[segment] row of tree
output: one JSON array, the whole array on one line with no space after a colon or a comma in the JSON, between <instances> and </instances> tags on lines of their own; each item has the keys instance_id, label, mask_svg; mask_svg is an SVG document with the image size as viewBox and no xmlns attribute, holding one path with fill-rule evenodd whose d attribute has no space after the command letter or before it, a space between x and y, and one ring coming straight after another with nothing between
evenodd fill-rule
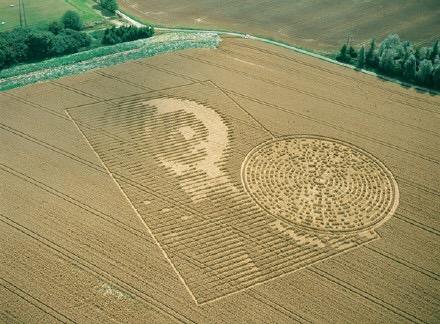
<instances>
[{"instance_id":1,"label":"row of tree","mask_svg":"<svg viewBox=\"0 0 440 324\"><path fill-rule=\"evenodd\" d=\"M391 34L381 42L378 47L374 38L366 49L363 45L358 51L347 44L343 45L336 58L339 61L346 63L355 65L359 68L363 68L376 71L385 75L395 77L408 82L422 85L428 87L440 89L440 45L438 40L430 47L416 47L409 41L402 41L397 34Z\"/></svg>"},{"instance_id":2,"label":"row of tree","mask_svg":"<svg viewBox=\"0 0 440 324\"><path fill-rule=\"evenodd\" d=\"M72 11L67 11L59 21L53 22L49 25L47 30L28 28L17 28L13 30L0 33L0 69L19 63L40 60L51 57L74 53L83 48L90 46L91 42L91 37L87 34L80 31L82 27L81 19L78 14Z\"/></svg>"},{"instance_id":3,"label":"row of tree","mask_svg":"<svg viewBox=\"0 0 440 324\"><path fill-rule=\"evenodd\" d=\"M117 28L113 26L113 27L105 30L102 40L102 44L106 45L110 45L124 42L131 41L143 38L148 38L154 35L154 29L152 26L140 27L140 28L132 26L124 26Z\"/></svg>"}]
</instances>

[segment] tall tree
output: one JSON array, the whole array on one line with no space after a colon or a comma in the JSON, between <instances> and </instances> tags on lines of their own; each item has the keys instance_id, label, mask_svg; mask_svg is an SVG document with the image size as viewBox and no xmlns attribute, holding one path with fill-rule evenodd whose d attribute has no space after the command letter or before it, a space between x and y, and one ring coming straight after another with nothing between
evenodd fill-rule
<instances>
[{"instance_id":1,"label":"tall tree","mask_svg":"<svg viewBox=\"0 0 440 324\"><path fill-rule=\"evenodd\" d=\"M36 31L29 34L27 41L29 53L28 51L28 58L33 59L43 59L49 57L51 52L52 43L54 35L49 32L40 31L42 32Z\"/></svg>"},{"instance_id":2,"label":"tall tree","mask_svg":"<svg viewBox=\"0 0 440 324\"><path fill-rule=\"evenodd\" d=\"M390 48L386 48L382 53L379 60L379 68L385 73L390 75L395 73L395 51Z\"/></svg>"},{"instance_id":3,"label":"tall tree","mask_svg":"<svg viewBox=\"0 0 440 324\"><path fill-rule=\"evenodd\" d=\"M381 43L378 52L378 57L382 56L383 52L388 49L390 49L394 50L395 56L395 58L399 58L403 57L404 53L404 47L398 35L396 34L389 34Z\"/></svg>"},{"instance_id":4,"label":"tall tree","mask_svg":"<svg viewBox=\"0 0 440 324\"><path fill-rule=\"evenodd\" d=\"M430 85L431 77L433 70L432 62L428 59L424 59L419 65L419 68L417 72L417 80L422 84L428 86Z\"/></svg>"},{"instance_id":5,"label":"tall tree","mask_svg":"<svg viewBox=\"0 0 440 324\"><path fill-rule=\"evenodd\" d=\"M414 47L410 41L404 41L402 44L404 52L403 58L403 62L406 62L410 56L411 55L415 53Z\"/></svg>"},{"instance_id":6,"label":"tall tree","mask_svg":"<svg viewBox=\"0 0 440 324\"><path fill-rule=\"evenodd\" d=\"M64 24L62 22L58 21L54 21L49 24L48 29L49 31L56 35L60 33L64 28Z\"/></svg>"},{"instance_id":7,"label":"tall tree","mask_svg":"<svg viewBox=\"0 0 440 324\"><path fill-rule=\"evenodd\" d=\"M7 31L0 33L0 48L2 48L5 56L4 61L4 65L7 66L26 61L27 60L29 51L28 48L27 40L32 30L28 28L17 28L10 31Z\"/></svg>"},{"instance_id":8,"label":"tall tree","mask_svg":"<svg viewBox=\"0 0 440 324\"><path fill-rule=\"evenodd\" d=\"M415 55L417 60L421 62L422 61L427 58L428 58L427 56L428 52L428 48L426 47L420 47L422 48L417 48Z\"/></svg>"},{"instance_id":9,"label":"tall tree","mask_svg":"<svg viewBox=\"0 0 440 324\"><path fill-rule=\"evenodd\" d=\"M6 56L4 52L5 52L3 48L0 45L0 70L5 66L5 62Z\"/></svg>"},{"instance_id":10,"label":"tall tree","mask_svg":"<svg viewBox=\"0 0 440 324\"><path fill-rule=\"evenodd\" d=\"M405 62L403 68L403 75L408 81L412 81L415 79L416 73L416 59L414 55L415 54L411 54Z\"/></svg>"},{"instance_id":11,"label":"tall tree","mask_svg":"<svg viewBox=\"0 0 440 324\"><path fill-rule=\"evenodd\" d=\"M343 44L343 45L340 50L339 54L336 56L336 60L341 61L339 62L349 63L350 61L350 56L349 56L347 44Z\"/></svg>"},{"instance_id":12,"label":"tall tree","mask_svg":"<svg viewBox=\"0 0 440 324\"><path fill-rule=\"evenodd\" d=\"M440 64L438 64L433 68L432 75L432 83L435 88L440 89Z\"/></svg>"},{"instance_id":13,"label":"tall tree","mask_svg":"<svg viewBox=\"0 0 440 324\"><path fill-rule=\"evenodd\" d=\"M355 58L357 57L357 53L355 49L350 45L348 52L351 58Z\"/></svg>"},{"instance_id":14,"label":"tall tree","mask_svg":"<svg viewBox=\"0 0 440 324\"><path fill-rule=\"evenodd\" d=\"M365 48L363 45L359 51L357 65L357 67L361 69L364 68L365 64Z\"/></svg>"},{"instance_id":15,"label":"tall tree","mask_svg":"<svg viewBox=\"0 0 440 324\"><path fill-rule=\"evenodd\" d=\"M66 11L61 20L65 27L66 28L78 31L82 29L82 22L80 17L79 14L74 11L70 10Z\"/></svg>"},{"instance_id":16,"label":"tall tree","mask_svg":"<svg viewBox=\"0 0 440 324\"><path fill-rule=\"evenodd\" d=\"M376 44L375 39L372 39L371 43L370 44L368 52L367 50L366 59L366 66L369 67L373 67L371 68L377 67L378 60L376 48Z\"/></svg>"},{"instance_id":17,"label":"tall tree","mask_svg":"<svg viewBox=\"0 0 440 324\"><path fill-rule=\"evenodd\" d=\"M433 62L437 56L440 56L440 47L439 40L437 40L434 44L432 48L430 60L431 59Z\"/></svg>"}]
</instances>

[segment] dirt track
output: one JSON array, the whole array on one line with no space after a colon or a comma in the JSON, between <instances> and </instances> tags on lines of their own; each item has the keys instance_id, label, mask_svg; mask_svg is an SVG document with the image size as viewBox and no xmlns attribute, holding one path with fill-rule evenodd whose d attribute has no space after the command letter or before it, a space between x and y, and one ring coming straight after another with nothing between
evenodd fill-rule
<instances>
[{"instance_id":1,"label":"dirt track","mask_svg":"<svg viewBox=\"0 0 440 324\"><path fill-rule=\"evenodd\" d=\"M93 322L127 321L182 322L264 322L321 321L356 322L368 320L378 322L439 322L439 211L440 142L438 128L440 99L392 84L308 57L248 40L226 39L218 50L191 50L120 65L0 94L0 138L2 145L0 160L1 280L0 308L2 321L48 322L52 321ZM187 125L205 129L183 113L169 119L175 112L165 104L167 98L183 99L181 111L193 111L199 105L209 108L199 118L212 120L212 110L220 116L218 123L226 125L227 140L223 144L221 127L215 132L214 145L198 148L226 158L214 168L202 174L201 182L212 181L223 190L244 199L240 175L244 156L256 146L274 137L301 134L312 134L337 139L366 151L384 164L393 175L399 185L400 201L396 213L383 225L373 230L381 237L369 242L354 240L362 245L330 258L325 254L318 255L315 263L292 273L297 264L286 258L293 238L284 234L283 247L270 253L254 248L250 260L262 260L258 253L271 257L271 264L286 264L285 271L268 276L258 285L248 285L240 273L228 279L247 288L234 294L225 281L229 272L220 266L216 279L208 269L213 267L214 254L199 255L200 247L191 243L183 226L193 218L210 216L221 229L230 226L261 241L256 226L267 219L248 198L249 207L232 209L226 216L217 205L199 201L214 194L209 187L189 185L183 162L192 158L191 154L174 158L172 150L156 147L156 143L175 143L175 152L189 152L184 140L198 137ZM204 244L203 237L217 235L220 241L242 237L235 232L227 236L220 229L212 234L200 225L196 236ZM284 229L275 217L271 233L276 237L276 230ZM159 111L155 116L147 115L145 107ZM154 136L163 142L149 142L144 136ZM147 118L151 125L141 123L141 134L137 122ZM263 272L266 263L258 263L257 270ZM244 209L255 210L254 214L241 214ZM243 273L254 273L254 268L243 268ZM218 203L223 207L229 201L223 198ZM248 249L251 239L241 245ZM248 264L245 258L234 261ZM134 155L121 155L121 150ZM150 228L150 234L140 219Z\"/></svg>"}]
</instances>

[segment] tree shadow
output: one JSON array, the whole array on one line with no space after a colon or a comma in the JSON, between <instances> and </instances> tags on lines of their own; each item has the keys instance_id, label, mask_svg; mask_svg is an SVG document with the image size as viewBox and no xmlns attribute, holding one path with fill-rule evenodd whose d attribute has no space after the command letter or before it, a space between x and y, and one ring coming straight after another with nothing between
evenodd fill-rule
<instances>
[{"instance_id":1,"label":"tree shadow","mask_svg":"<svg viewBox=\"0 0 440 324\"><path fill-rule=\"evenodd\" d=\"M406 90L413 89L418 93L424 94L428 94L431 96L437 96L440 94L437 90L419 86L415 84L411 84L405 81L404 81L397 79L396 80L400 82L396 82L394 81L389 79L388 77L377 74L375 77L384 82L389 82L395 84L397 84L403 88L408 89Z\"/></svg>"}]
</instances>

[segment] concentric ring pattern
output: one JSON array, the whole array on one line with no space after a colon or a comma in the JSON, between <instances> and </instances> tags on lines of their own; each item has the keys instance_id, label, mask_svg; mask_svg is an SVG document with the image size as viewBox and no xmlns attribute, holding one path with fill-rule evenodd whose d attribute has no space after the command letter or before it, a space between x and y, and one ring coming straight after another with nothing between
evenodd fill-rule
<instances>
[{"instance_id":1,"label":"concentric ring pattern","mask_svg":"<svg viewBox=\"0 0 440 324\"><path fill-rule=\"evenodd\" d=\"M347 232L362 231L377 226L393 215L398 203L398 187L390 171L372 155L350 144L333 139L314 136L293 136L272 140L259 145L248 154L242 166L242 178L245 188L256 203L271 215L307 230L322 232Z\"/></svg>"}]
</instances>

